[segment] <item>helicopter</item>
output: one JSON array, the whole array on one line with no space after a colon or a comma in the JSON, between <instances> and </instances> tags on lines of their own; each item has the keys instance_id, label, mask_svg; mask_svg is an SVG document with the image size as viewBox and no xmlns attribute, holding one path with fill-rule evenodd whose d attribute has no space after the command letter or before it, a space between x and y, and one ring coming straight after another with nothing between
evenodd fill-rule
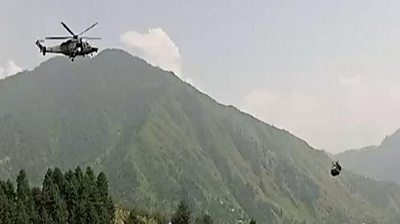
<instances>
[{"instance_id":1,"label":"helicopter","mask_svg":"<svg viewBox=\"0 0 400 224\"><path fill-rule=\"evenodd\" d=\"M44 40L37 40L35 44L39 47L40 51L43 55L43 57L47 53L63 54L69 57L73 62L75 57L80 56L85 57L85 55L93 55L93 53L98 51L98 48L91 46L88 42L83 40L98 40L102 38L96 37L86 37L81 35L85 33L94 27L98 24L97 22L90 26L80 33L76 34L63 22L61 22L62 26L72 35L70 36L57 36L45 37L45 40L68 40L60 44L55 46L49 47L43 45Z\"/></svg>"}]
</instances>

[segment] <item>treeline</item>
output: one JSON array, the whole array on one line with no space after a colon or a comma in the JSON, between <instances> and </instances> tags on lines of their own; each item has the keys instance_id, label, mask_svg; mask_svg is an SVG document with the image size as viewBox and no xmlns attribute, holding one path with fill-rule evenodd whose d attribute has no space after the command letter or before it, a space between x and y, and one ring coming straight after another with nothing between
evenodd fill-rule
<instances>
[{"instance_id":1,"label":"treeline","mask_svg":"<svg viewBox=\"0 0 400 224\"><path fill-rule=\"evenodd\" d=\"M45 175L42 187L30 187L28 179L24 170L19 171L16 181L16 188L10 180L4 181L0 181L0 224L6 224L10 223L17 224L80 224L84 223L109 224L114 222L114 205L111 197L108 191L108 183L105 174L101 172L96 176L91 167L88 167L84 173L79 167L74 170L69 170L64 173L58 168L53 169L49 169Z\"/></svg>"},{"instance_id":2,"label":"treeline","mask_svg":"<svg viewBox=\"0 0 400 224\"><path fill-rule=\"evenodd\" d=\"M96 175L91 167L87 167L84 173L78 166L75 170L69 170L64 173L58 168L47 170L41 187L31 187L24 170L21 169L16 179L16 187L11 180L3 181L0 180L0 224L80 224L84 223L93 224L111 224L115 221L115 209L113 201L109 193L107 178L103 172ZM141 209L134 209L130 211L128 216L124 223L129 224L165 224L169 223L174 224L212 224L216 222L207 213L196 218L194 217L185 201L181 201L173 215L168 217L161 213L155 213L151 214ZM244 223L257 224L253 219L249 222L242 222Z\"/></svg>"},{"instance_id":3,"label":"treeline","mask_svg":"<svg viewBox=\"0 0 400 224\"><path fill-rule=\"evenodd\" d=\"M196 218L194 218L191 212L189 207L185 201L180 201L180 202L173 215L168 219L160 213L150 214L143 210L135 209L131 210L125 224L168 224L166 223L175 224L212 224L216 223L209 214L205 214L201 215ZM256 224L256 220L252 219L248 222L240 222L246 224Z\"/></svg>"}]
</instances>

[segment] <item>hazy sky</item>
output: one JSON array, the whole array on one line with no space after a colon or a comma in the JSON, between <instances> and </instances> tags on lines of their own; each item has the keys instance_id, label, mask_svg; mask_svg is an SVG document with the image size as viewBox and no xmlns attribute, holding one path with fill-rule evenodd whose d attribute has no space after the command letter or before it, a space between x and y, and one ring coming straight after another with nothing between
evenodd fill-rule
<instances>
[{"instance_id":1,"label":"hazy sky","mask_svg":"<svg viewBox=\"0 0 400 224\"><path fill-rule=\"evenodd\" d=\"M34 44L36 38L48 35L67 35L59 21L65 21L77 34L95 21L100 24L87 35L103 37L101 41L90 42L101 48L120 47L163 68L174 71L182 78L223 103L232 104L266 122L285 129L304 139L314 147L334 152L378 143L385 137L400 127L400 1L339 0L331 1L229 1L225 0L179 1L82 1L0 0L0 78L25 69L31 69L47 58L42 56Z\"/></svg>"}]
</instances>

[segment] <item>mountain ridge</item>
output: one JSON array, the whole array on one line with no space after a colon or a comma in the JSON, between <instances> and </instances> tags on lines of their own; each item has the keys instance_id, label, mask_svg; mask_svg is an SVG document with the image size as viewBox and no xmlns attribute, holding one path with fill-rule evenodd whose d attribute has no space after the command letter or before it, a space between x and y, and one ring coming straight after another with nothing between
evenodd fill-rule
<instances>
[{"instance_id":1,"label":"mountain ridge","mask_svg":"<svg viewBox=\"0 0 400 224\"><path fill-rule=\"evenodd\" d=\"M398 187L354 175L345 170L339 178L334 179L329 176L330 159L325 152L313 149L305 141L286 131L272 126L232 106L223 105L181 80L173 74L152 66L148 63L121 50L103 50L93 59L77 60L73 63L62 57L52 58L31 71L23 72L10 79L0 81L0 177L7 178L12 176L23 167L38 183L47 167L56 166L66 169L77 166L91 165L97 170L105 172L109 178L111 190L116 200L128 206L139 205L168 212L178 200L185 198L197 212L205 211L230 221L251 216L265 223L292 223L296 222L319 223L357 223L363 221L377 221L393 223L400 206L400 191Z\"/></svg>"},{"instance_id":2,"label":"mountain ridge","mask_svg":"<svg viewBox=\"0 0 400 224\"><path fill-rule=\"evenodd\" d=\"M400 150L397 149L400 147L400 129L391 134L391 135L385 137L382 141L380 145L374 146L370 146L359 149L350 150L337 154L335 157L342 161L343 165L347 167L354 172L358 174L367 176L374 179L382 181L390 181L395 183L400 184L400 177L396 172L400 167L398 164L398 160L400 157Z\"/></svg>"}]
</instances>

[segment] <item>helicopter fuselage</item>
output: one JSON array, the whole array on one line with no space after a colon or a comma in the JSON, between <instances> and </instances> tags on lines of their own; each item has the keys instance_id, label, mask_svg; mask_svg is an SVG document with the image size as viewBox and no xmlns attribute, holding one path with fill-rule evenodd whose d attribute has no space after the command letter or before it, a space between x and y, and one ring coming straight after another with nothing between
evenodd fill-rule
<instances>
[{"instance_id":1,"label":"helicopter fuselage","mask_svg":"<svg viewBox=\"0 0 400 224\"><path fill-rule=\"evenodd\" d=\"M91 54L98 51L98 48L94 47L93 47L87 42L86 41L70 39L70 40L64 42L59 45L49 47L42 45L38 40L36 43L40 50L43 54L44 55L47 53L54 53L63 54L73 59L77 56L83 56Z\"/></svg>"},{"instance_id":2,"label":"helicopter fuselage","mask_svg":"<svg viewBox=\"0 0 400 224\"><path fill-rule=\"evenodd\" d=\"M61 22L62 26L68 31L71 36L61 36L63 37L57 36L47 37L44 39L53 40L68 40L63 42L59 45L48 47L41 44L42 41L38 40L37 39L36 44L39 48L41 53L44 55L47 53L54 53L63 54L71 58L72 62L76 56L84 56L98 51L98 48L91 46L88 42L83 40L86 39L97 40L102 38L96 37L86 37L81 35L85 33L97 25L97 22L90 26L80 33L76 34L63 22Z\"/></svg>"}]
</instances>

